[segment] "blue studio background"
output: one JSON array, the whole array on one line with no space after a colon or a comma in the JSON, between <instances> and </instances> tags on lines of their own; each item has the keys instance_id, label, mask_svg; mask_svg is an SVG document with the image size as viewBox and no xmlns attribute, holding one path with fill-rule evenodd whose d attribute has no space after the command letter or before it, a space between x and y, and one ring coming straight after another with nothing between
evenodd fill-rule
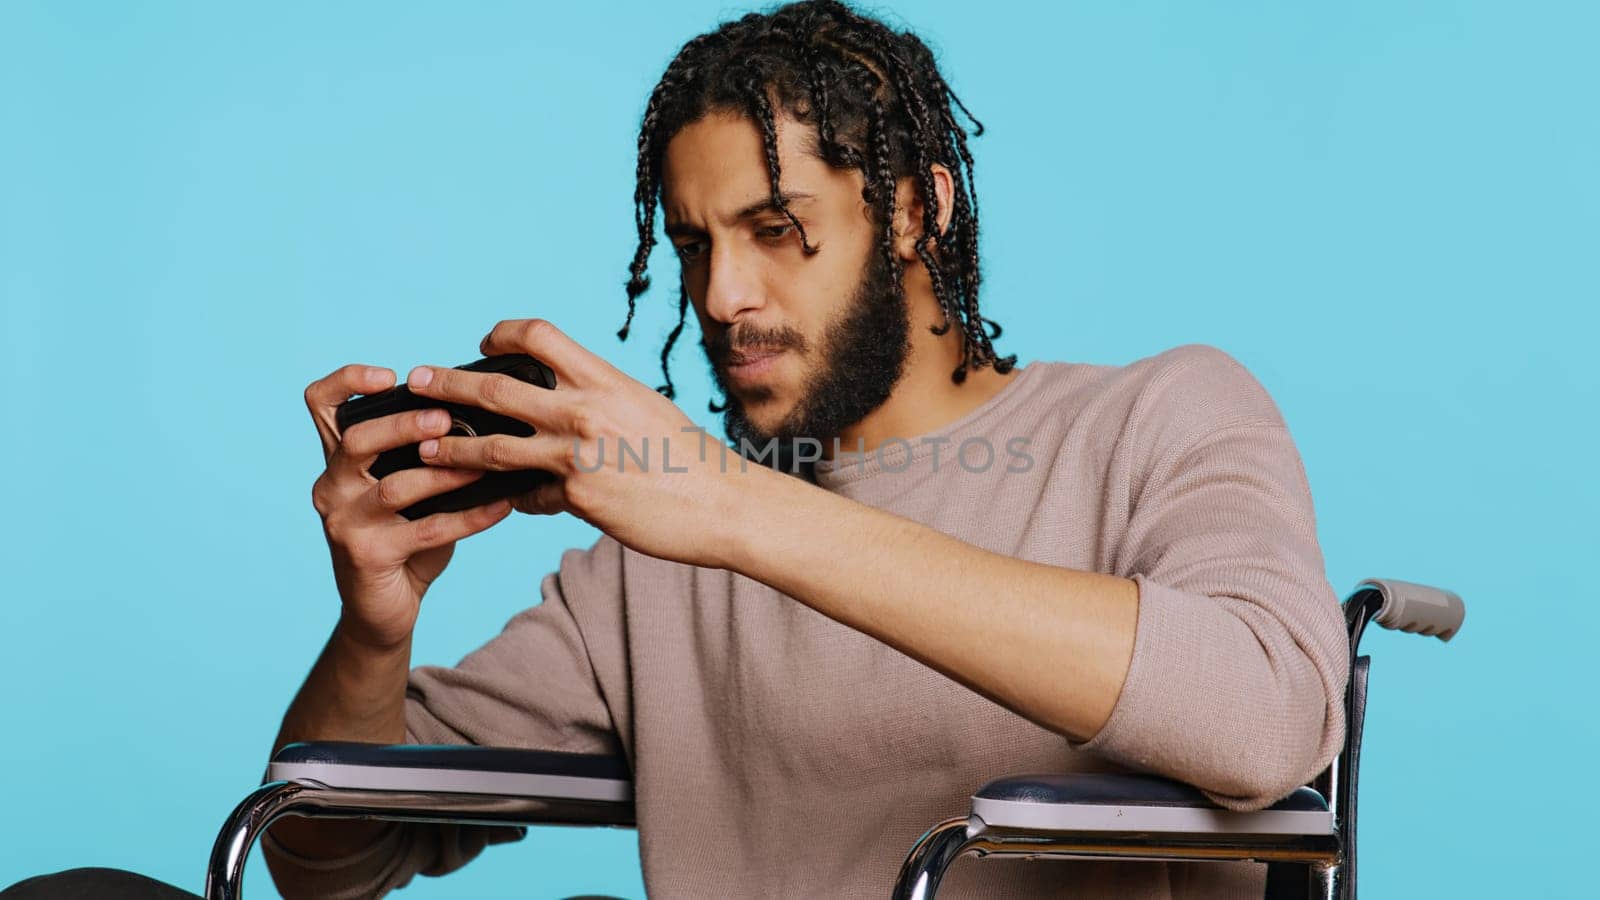
<instances>
[{"instance_id":1,"label":"blue studio background","mask_svg":"<svg viewBox=\"0 0 1600 900\"><path fill-rule=\"evenodd\" d=\"M216 826L258 777L282 711L331 628L338 602L309 489L322 461L301 390L344 362L457 365L497 319L542 315L653 386L673 292L647 294L633 340L619 345L637 122L647 92L681 42L744 8L711 2L598 4L134 3L0 2L0 355L4 527L0 620L0 886L33 873L89 864L129 867L197 891ZM1377 632L1362 804L1362 885L1370 897L1579 897L1591 815L1553 800L1596 756L1593 685L1597 479L1594 466L1600 195L1595 6L1583 3L968 3L903 0L881 9L928 37L958 92L991 131L976 141L989 314L1008 327L1000 349L1032 358L1125 363L1189 341L1215 344L1241 359L1277 399L1306 461L1331 581L1342 594L1372 574L1435 583L1460 591L1471 609L1453 644ZM519 517L464 543L424 607L415 660L451 664L531 602L562 549L594 540L582 522ZM554 897L589 891L642 895L633 832L540 829L446 879L419 879L407 897ZM684 409L715 429L696 339L676 355ZM250 893L271 894L257 858Z\"/></svg>"}]
</instances>

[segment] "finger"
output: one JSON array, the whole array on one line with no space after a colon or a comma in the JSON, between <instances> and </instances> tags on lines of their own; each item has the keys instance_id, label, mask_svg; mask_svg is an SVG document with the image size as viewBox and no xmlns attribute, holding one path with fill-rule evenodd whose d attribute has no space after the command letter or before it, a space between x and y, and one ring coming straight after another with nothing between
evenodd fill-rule
<instances>
[{"instance_id":1,"label":"finger","mask_svg":"<svg viewBox=\"0 0 1600 900\"><path fill-rule=\"evenodd\" d=\"M436 408L401 412L359 422L347 429L341 440L341 454L364 469L371 460L384 451L446 434L451 430L451 415L446 409Z\"/></svg>"},{"instance_id":2,"label":"finger","mask_svg":"<svg viewBox=\"0 0 1600 900\"><path fill-rule=\"evenodd\" d=\"M377 481L355 501L354 513L361 520L386 519L401 510L425 499L465 486L483 477L484 472L471 470L421 467L397 471Z\"/></svg>"},{"instance_id":3,"label":"finger","mask_svg":"<svg viewBox=\"0 0 1600 900\"><path fill-rule=\"evenodd\" d=\"M339 432L336 422L336 411L338 406L353 395L378 392L393 386L396 373L385 368L358 364L351 364L342 367L307 386L304 393L305 402L321 438L325 459L331 457L339 443Z\"/></svg>"},{"instance_id":4,"label":"finger","mask_svg":"<svg viewBox=\"0 0 1600 900\"><path fill-rule=\"evenodd\" d=\"M512 498L512 507L518 511L530 515L552 515L572 511L566 497L564 479L542 484L530 491Z\"/></svg>"},{"instance_id":5,"label":"finger","mask_svg":"<svg viewBox=\"0 0 1600 900\"><path fill-rule=\"evenodd\" d=\"M391 448L404 446L447 433L452 426L449 414L440 409L401 412L357 423L348 429L327 462L327 470L319 486L314 486L313 500L322 499L318 509L336 507L365 492L377 481L368 471L380 453Z\"/></svg>"},{"instance_id":6,"label":"finger","mask_svg":"<svg viewBox=\"0 0 1600 900\"><path fill-rule=\"evenodd\" d=\"M501 434L476 437L448 436L423 441L419 446L419 456L430 466L436 465L489 471L540 470L564 474L572 470L572 441L540 433L527 438Z\"/></svg>"},{"instance_id":7,"label":"finger","mask_svg":"<svg viewBox=\"0 0 1600 900\"><path fill-rule=\"evenodd\" d=\"M418 366L408 376L408 387L414 394L437 400L460 403L508 416L543 430L559 427L570 414L572 395L532 385L506 374L473 372L455 368Z\"/></svg>"},{"instance_id":8,"label":"finger","mask_svg":"<svg viewBox=\"0 0 1600 900\"><path fill-rule=\"evenodd\" d=\"M556 372L558 385L586 387L602 383L618 374L618 370L571 338L547 320L533 318L500 321L480 343L480 349L486 356L510 353L525 353L539 359Z\"/></svg>"},{"instance_id":9,"label":"finger","mask_svg":"<svg viewBox=\"0 0 1600 900\"><path fill-rule=\"evenodd\" d=\"M510 502L504 499L460 511L435 513L414 521L392 526L398 530L407 557L424 550L442 546L487 529L505 518L511 510Z\"/></svg>"}]
</instances>

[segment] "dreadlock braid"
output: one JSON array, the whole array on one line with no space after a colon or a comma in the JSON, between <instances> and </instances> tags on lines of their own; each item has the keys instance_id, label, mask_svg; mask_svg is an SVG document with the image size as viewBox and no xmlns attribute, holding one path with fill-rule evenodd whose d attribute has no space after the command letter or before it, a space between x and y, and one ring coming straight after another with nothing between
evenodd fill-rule
<instances>
[{"instance_id":1,"label":"dreadlock braid","mask_svg":"<svg viewBox=\"0 0 1600 900\"><path fill-rule=\"evenodd\" d=\"M904 267L893 247L897 182L911 176L923 208L916 254L926 268L943 320L931 332L943 336L954 324L962 330L962 355L951 379L960 384L971 369L991 365L1002 374L1014 368L1016 356L998 357L993 346L1001 327L979 311L978 211L968 134L955 117L957 109L972 123L974 138L985 130L940 75L933 53L914 33L896 31L836 0L801 0L764 13L750 13L688 41L669 64L647 101L639 131L634 206L638 240L626 285L628 313L617 337L627 339L639 297L651 286L646 267L655 242L655 216L662 186L662 166L666 144L685 126L714 111L732 111L750 118L761 134L772 201L796 229L805 254L818 252L781 195L776 123L778 110L817 130L817 154L831 166L860 170L865 181L862 193L879 229L877 244L896 292L903 292ZM668 357L684 328L690 302L680 278L677 322L662 349L663 395L674 397ZM942 212L931 167L937 163L949 170L953 189L949 226L941 233L936 226Z\"/></svg>"},{"instance_id":2,"label":"dreadlock braid","mask_svg":"<svg viewBox=\"0 0 1600 900\"><path fill-rule=\"evenodd\" d=\"M943 267L938 264L928 245L938 241L937 217L941 209L931 172L927 142L917 141L912 144L917 185L923 208L922 237L915 250L928 271L935 295L939 302L943 321L931 329L935 335L948 333L951 319L959 313L949 304L953 294L944 284ZM914 133L925 133L930 117L927 101L909 78L904 64L891 66L884 64L893 79L895 91L904 99ZM841 42L862 54L876 55L877 49L858 40L847 38ZM964 375L964 364L954 377L959 381Z\"/></svg>"},{"instance_id":3,"label":"dreadlock braid","mask_svg":"<svg viewBox=\"0 0 1600 900\"><path fill-rule=\"evenodd\" d=\"M680 271L679 288L678 318L675 326L669 334L661 352L661 362L666 381L665 385L660 388L661 392L670 398L675 395L670 374L669 359L672 348L685 326L686 315L689 304L689 294Z\"/></svg>"},{"instance_id":4,"label":"dreadlock braid","mask_svg":"<svg viewBox=\"0 0 1600 900\"><path fill-rule=\"evenodd\" d=\"M634 203L636 224L640 241L630 268L630 278L626 287L628 306L627 318L618 333L619 340L626 340L636 308L636 299L650 287L650 280L646 272L649 255L655 244L654 221L660 182L660 154L654 149L653 136L660 122L664 101L688 84L694 61L707 45L726 38L719 32L710 32L696 37L687 43L669 66L652 92L647 104L639 136ZM683 318L680 314L680 332Z\"/></svg>"},{"instance_id":5,"label":"dreadlock braid","mask_svg":"<svg viewBox=\"0 0 1600 900\"><path fill-rule=\"evenodd\" d=\"M818 249L810 244L804 227L789 209L781 191L776 126L769 99L763 83L758 77L753 77L744 84L750 111L761 128L766 161L768 168L772 201L785 216L798 233L804 252L808 255L816 253Z\"/></svg>"}]
</instances>

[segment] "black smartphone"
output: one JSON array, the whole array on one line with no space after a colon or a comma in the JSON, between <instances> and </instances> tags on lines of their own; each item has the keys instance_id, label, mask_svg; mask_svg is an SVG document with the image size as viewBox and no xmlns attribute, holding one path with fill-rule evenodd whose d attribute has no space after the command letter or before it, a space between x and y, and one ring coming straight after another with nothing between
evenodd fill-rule
<instances>
[{"instance_id":1,"label":"black smartphone","mask_svg":"<svg viewBox=\"0 0 1600 900\"><path fill-rule=\"evenodd\" d=\"M341 434L358 422L409 410L445 408L452 416L451 436L481 436L498 433L524 437L534 435L535 429L525 422L469 405L447 402L416 395L403 384L379 393L352 398L339 405L335 420ZM399 511L410 521L435 513L461 510L527 492L556 477L540 470L490 471L471 484L425 499ZM546 389L556 388L554 373L540 361L526 354L502 354L455 367L467 371L504 374ZM416 443L381 452L367 471L378 480L400 470L424 466Z\"/></svg>"}]
</instances>

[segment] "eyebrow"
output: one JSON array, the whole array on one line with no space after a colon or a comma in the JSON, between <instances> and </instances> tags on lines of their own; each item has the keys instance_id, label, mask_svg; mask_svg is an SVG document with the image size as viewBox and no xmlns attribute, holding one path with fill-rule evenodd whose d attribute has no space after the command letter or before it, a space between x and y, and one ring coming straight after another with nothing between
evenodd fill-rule
<instances>
[{"instance_id":1,"label":"eyebrow","mask_svg":"<svg viewBox=\"0 0 1600 900\"><path fill-rule=\"evenodd\" d=\"M796 192L780 195L782 206L770 195L741 208L733 217L734 221L746 221L770 213L781 213L784 206L791 206L800 201L807 201L815 199L815 194ZM669 237L690 236L701 236L706 232L694 226L679 222L665 225L665 232Z\"/></svg>"}]
</instances>

